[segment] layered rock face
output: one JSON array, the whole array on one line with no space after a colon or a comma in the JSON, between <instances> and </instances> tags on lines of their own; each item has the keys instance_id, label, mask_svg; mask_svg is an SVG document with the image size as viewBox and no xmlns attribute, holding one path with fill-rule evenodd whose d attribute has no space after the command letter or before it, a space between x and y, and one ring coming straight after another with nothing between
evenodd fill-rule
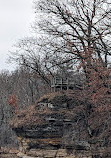
<instances>
[{"instance_id":1,"label":"layered rock face","mask_svg":"<svg viewBox=\"0 0 111 158\"><path fill-rule=\"evenodd\" d=\"M66 94L67 93L52 93L41 98L36 105L30 107L18 113L13 119L10 124L12 128L16 133L19 144L19 151L20 151L17 156L20 158L33 158L38 157L45 158L43 157L52 158L57 158L61 157L68 158L101 158L105 157L106 152L102 152L106 149L104 148L97 148L95 149L93 144L90 143L92 140L89 135L90 135L90 131L87 126L85 117L83 109L83 104L82 100L80 101L76 98L74 98L74 95L70 93ZM107 150L107 154L108 156L108 152Z\"/></svg>"}]
</instances>

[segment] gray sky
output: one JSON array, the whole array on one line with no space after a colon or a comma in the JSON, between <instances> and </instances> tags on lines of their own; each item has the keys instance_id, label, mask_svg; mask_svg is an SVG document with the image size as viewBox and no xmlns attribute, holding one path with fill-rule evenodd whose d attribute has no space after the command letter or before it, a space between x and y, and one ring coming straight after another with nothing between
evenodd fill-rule
<instances>
[{"instance_id":1,"label":"gray sky","mask_svg":"<svg viewBox=\"0 0 111 158\"><path fill-rule=\"evenodd\" d=\"M0 0L0 71L3 70L7 69L9 70L13 70L15 66L11 64L7 64L6 61L8 57L9 51L13 50L12 49L12 47L17 41L18 40L29 35L30 35L31 25L33 23L34 19L33 1L34 0Z\"/></svg>"}]
</instances>

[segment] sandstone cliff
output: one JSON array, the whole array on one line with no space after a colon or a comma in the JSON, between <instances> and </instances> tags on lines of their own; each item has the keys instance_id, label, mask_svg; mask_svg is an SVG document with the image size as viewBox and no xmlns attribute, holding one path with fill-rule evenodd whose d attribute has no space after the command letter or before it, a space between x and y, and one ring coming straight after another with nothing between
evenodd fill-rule
<instances>
[{"instance_id":1,"label":"sandstone cliff","mask_svg":"<svg viewBox=\"0 0 111 158\"><path fill-rule=\"evenodd\" d=\"M20 153L19 151L18 157L26 158L30 157L58 157L73 157L71 158L78 157L76 158L82 157L87 158L111 157L110 152L110 142L109 140L110 136L110 132L107 136L106 141L102 141L106 137L102 136L103 132L102 123L103 125L104 120L97 122L101 114L98 114L95 118L95 113L93 109L91 104L87 102L82 99L77 98L77 94L74 93L78 93L78 97L80 92L70 93L64 92L58 92L56 93L52 93L43 97L38 101L36 105L30 107L25 110L23 110L16 115L10 123L12 129L16 132L17 138L19 142L19 147ZM87 116L85 108L86 108L85 104L87 104ZM108 116L104 115L103 119Z\"/></svg>"}]
</instances>

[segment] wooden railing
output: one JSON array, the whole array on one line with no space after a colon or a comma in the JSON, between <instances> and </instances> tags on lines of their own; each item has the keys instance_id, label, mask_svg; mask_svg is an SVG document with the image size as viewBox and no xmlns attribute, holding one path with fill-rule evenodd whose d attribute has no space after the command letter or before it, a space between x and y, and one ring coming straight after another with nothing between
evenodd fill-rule
<instances>
[{"instance_id":1,"label":"wooden railing","mask_svg":"<svg viewBox=\"0 0 111 158\"><path fill-rule=\"evenodd\" d=\"M58 90L63 90L63 89L68 90L70 87L73 88L74 87L74 82L73 79L70 79L71 78L53 77L51 81L51 89L52 89L52 91L56 91L57 90L58 91ZM59 89L57 90L57 89Z\"/></svg>"}]
</instances>

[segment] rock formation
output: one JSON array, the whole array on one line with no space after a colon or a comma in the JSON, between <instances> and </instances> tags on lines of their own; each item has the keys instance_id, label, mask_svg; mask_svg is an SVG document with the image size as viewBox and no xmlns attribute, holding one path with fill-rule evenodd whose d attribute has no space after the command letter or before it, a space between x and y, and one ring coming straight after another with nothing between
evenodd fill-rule
<instances>
[{"instance_id":1,"label":"rock formation","mask_svg":"<svg viewBox=\"0 0 111 158\"><path fill-rule=\"evenodd\" d=\"M48 95L46 95L39 100L36 105L32 106L30 106L25 110L23 110L16 115L10 123L10 125L12 128L16 133L19 144L19 150L18 157L21 158L34 158L36 157L41 158L45 157L50 158L57 158L61 157L68 158L80 158L78 157L87 158L96 158L111 157L109 150L111 149L107 148L107 153L106 151L105 153L106 149L103 145L100 150L100 148L94 145L94 140L97 141L97 139L93 139L92 132L86 121L84 107L83 109L84 104L83 100L76 97L76 99L73 93L62 92L58 92L56 93L52 93ZM91 111L91 105L87 103L88 108L89 106L89 111ZM90 115L89 119L89 121L91 117Z\"/></svg>"}]
</instances>

